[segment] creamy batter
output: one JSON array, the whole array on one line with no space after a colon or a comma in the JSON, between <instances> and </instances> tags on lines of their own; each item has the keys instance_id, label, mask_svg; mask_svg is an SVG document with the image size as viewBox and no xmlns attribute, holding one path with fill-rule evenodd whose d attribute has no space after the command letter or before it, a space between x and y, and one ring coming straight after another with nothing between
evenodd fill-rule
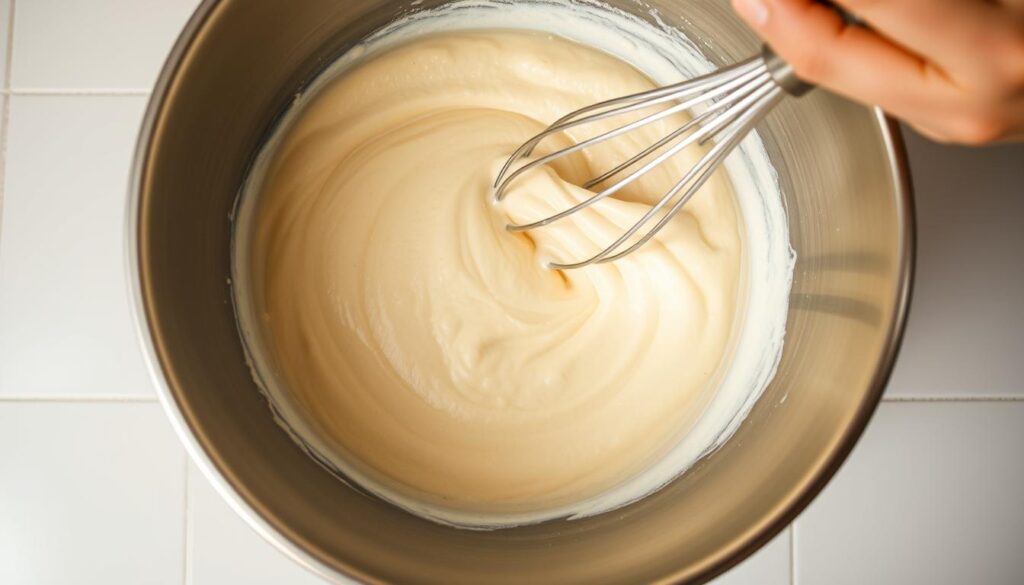
<instances>
[{"instance_id":1,"label":"creamy batter","mask_svg":"<svg viewBox=\"0 0 1024 585\"><path fill-rule=\"evenodd\" d=\"M435 519L476 526L504 525L573 513L642 478L647 493L676 474L712 444L692 447L668 469L663 464L705 417L736 354L736 337L744 321L747 278L742 214L728 177L720 172L649 245L617 262L563 272L546 269L545 262L583 259L603 248L644 213L702 153L687 151L625 191L559 223L524 234L509 233L504 225L541 219L590 195L577 185L617 164L681 123L671 119L550 168L541 168L515 183L501 206L492 203L491 186L499 168L514 148L563 114L592 102L656 87L644 73L605 53L556 36L524 31L477 30L424 35L365 59L322 87L278 138L264 171L246 229L245 278L250 299L243 304L259 319L257 351L266 379L287 389L291 414L284 417L327 463L373 492ZM614 507L644 494L635 487L605 503ZM717 420L717 438L742 408ZM566 141L592 136L596 128L586 128Z\"/></svg>"}]
</instances>

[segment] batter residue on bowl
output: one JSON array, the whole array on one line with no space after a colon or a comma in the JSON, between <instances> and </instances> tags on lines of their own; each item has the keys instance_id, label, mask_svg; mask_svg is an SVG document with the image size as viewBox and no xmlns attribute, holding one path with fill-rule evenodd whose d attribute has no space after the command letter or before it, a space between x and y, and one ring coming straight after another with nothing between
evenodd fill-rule
<instances>
[{"instance_id":1,"label":"batter residue on bowl","mask_svg":"<svg viewBox=\"0 0 1024 585\"><path fill-rule=\"evenodd\" d=\"M509 233L504 225L541 219L588 196L578 185L641 150L681 122L671 118L570 162L538 170L515 184L502 205L493 205L491 187L498 169L515 147L564 114L588 103L656 87L646 74L607 53L550 34L509 30L475 30L423 35L362 60L325 85L298 111L276 140L243 221L246 302L240 303L243 324L249 312L256 366L272 395L284 398L283 418L305 443L345 476L387 499L434 519L470 526L499 526L615 507L652 491L690 464L722 434L757 387L720 415L713 434L700 429L733 361L746 314L748 277L743 214L728 175L719 172L651 244L617 262L562 272L546 269L544 261L581 259L598 251L642 215L702 153L690 150L616 196L556 224L524 234ZM664 461L687 440L708 443L691 447L667 467Z\"/></svg>"}]
</instances>

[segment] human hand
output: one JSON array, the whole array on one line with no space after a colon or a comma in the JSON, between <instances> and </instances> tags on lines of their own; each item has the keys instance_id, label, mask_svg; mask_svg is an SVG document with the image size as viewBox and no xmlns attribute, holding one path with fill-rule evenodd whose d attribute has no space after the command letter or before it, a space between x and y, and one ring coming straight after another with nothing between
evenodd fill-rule
<instances>
[{"instance_id":1,"label":"human hand","mask_svg":"<svg viewBox=\"0 0 1024 585\"><path fill-rule=\"evenodd\" d=\"M836 2L865 22L869 27L849 25L831 8L814 0L732 0L734 8L777 54L788 62L800 78L864 103L876 105L913 126L927 136L940 141L973 144L1024 139L1024 0L840 0Z\"/></svg>"}]
</instances>

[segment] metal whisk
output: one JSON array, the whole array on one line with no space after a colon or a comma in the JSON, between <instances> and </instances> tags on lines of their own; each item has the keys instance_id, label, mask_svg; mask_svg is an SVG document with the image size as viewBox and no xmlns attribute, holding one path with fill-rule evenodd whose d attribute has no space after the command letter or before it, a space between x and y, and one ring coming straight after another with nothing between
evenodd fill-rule
<instances>
[{"instance_id":1,"label":"metal whisk","mask_svg":"<svg viewBox=\"0 0 1024 585\"><path fill-rule=\"evenodd\" d=\"M501 201L514 180L530 170L679 113L688 112L693 116L688 122L622 163L582 185L588 189L628 171L626 175L587 199L565 210L533 223L506 226L511 232L537 229L564 218L616 193L643 175L692 144L714 144L647 213L614 242L590 258L573 263L551 263L550 268L571 269L618 259L642 247L679 212L762 117L786 95L801 96L812 87L798 79L789 65L765 47L760 55L710 74L661 88L610 100L582 108L563 117L518 148L504 165L495 182L495 200ZM661 104L669 107L568 147L545 155L514 168L515 163L529 156L545 138L578 126L654 107ZM633 238L671 203L670 208L638 239Z\"/></svg>"}]
</instances>

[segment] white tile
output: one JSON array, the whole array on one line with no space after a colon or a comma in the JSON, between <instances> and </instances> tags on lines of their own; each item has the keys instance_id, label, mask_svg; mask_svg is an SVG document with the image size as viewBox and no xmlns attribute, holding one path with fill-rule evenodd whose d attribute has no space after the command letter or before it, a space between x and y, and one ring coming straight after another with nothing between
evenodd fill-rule
<instances>
[{"instance_id":1,"label":"white tile","mask_svg":"<svg viewBox=\"0 0 1024 585\"><path fill-rule=\"evenodd\" d=\"M247 585L276 585L284 583L291 585L324 585L328 583L287 557L255 532L228 506L196 467L189 465L190 553L190 585L218 585L243 582Z\"/></svg>"},{"instance_id":2,"label":"white tile","mask_svg":"<svg viewBox=\"0 0 1024 585\"><path fill-rule=\"evenodd\" d=\"M8 75L7 70L8 42L11 25L10 16L11 0L0 0L0 88L6 88Z\"/></svg>"},{"instance_id":3,"label":"white tile","mask_svg":"<svg viewBox=\"0 0 1024 585\"><path fill-rule=\"evenodd\" d=\"M933 397L983 395L1024 397L1024 312L1020 307L1024 294L1024 261L1020 258L1024 245L1024 144L977 148L937 145L911 133L907 138L915 186L919 235L918 265L915 288L904 346L889 388L890 395Z\"/></svg>"},{"instance_id":4,"label":"white tile","mask_svg":"<svg viewBox=\"0 0 1024 585\"><path fill-rule=\"evenodd\" d=\"M184 484L185 456L157 403L93 403L0 402L0 583L45 585L50 583L180 585L184 578Z\"/></svg>"},{"instance_id":5,"label":"white tile","mask_svg":"<svg viewBox=\"0 0 1024 585\"><path fill-rule=\"evenodd\" d=\"M0 229L2 229L3 199L3 195L5 178L5 159L3 155L3 147L6 135L6 122L4 115L8 96L0 94ZM0 232L1 237L3 232Z\"/></svg>"},{"instance_id":6,"label":"white tile","mask_svg":"<svg viewBox=\"0 0 1024 585\"><path fill-rule=\"evenodd\" d=\"M12 86L18 89L37 88L146 89L151 87L170 48L199 0L28 0L18 2L14 36Z\"/></svg>"},{"instance_id":7,"label":"white tile","mask_svg":"<svg viewBox=\"0 0 1024 585\"><path fill-rule=\"evenodd\" d=\"M990 585L1019 585L1024 577L1024 457L1020 456L1024 438L1024 401L959 403L939 402L883 403L869 429L844 467L796 523L796 582L802 585L919 584L937 585L975 583Z\"/></svg>"},{"instance_id":8,"label":"white tile","mask_svg":"<svg viewBox=\"0 0 1024 585\"><path fill-rule=\"evenodd\" d=\"M789 529L786 529L775 538L750 557L725 574L712 581L712 585L790 585L790 560Z\"/></svg>"},{"instance_id":9,"label":"white tile","mask_svg":"<svg viewBox=\"0 0 1024 585\"><path fill-rule=\"evenodd\" d=\"M124 213L130 160L145 97L49 97L11 96L5 183L0 242L0 376L0 395L145 395L153 392L131 323L124 265Z\"/></svg>"}]
</instances>

